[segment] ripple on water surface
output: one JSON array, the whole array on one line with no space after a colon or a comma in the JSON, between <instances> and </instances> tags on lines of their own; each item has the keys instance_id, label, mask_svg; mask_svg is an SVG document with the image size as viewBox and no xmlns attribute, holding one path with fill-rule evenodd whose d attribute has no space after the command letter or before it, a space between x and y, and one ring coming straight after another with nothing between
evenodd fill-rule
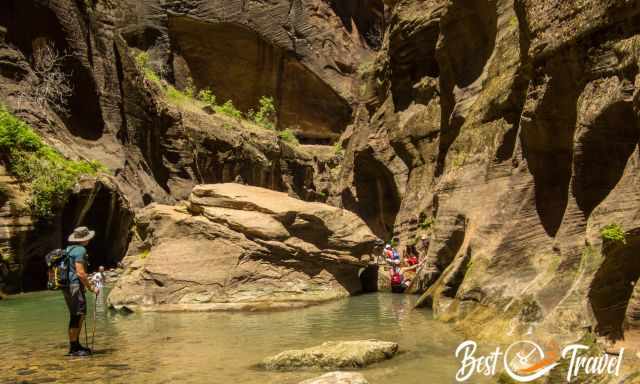
<instances>
[{"instance_id":1,"label":"ripple on water surface","mask_svg":"<svg viewBox=\"0 0 640 384\"><path fill-rule=\"evenodd\" d=\"M402 353L389 361L372 366L362 371L372 384L452 383L458 364L452 352L462 340L448 325L432 320L429 310L412 310L415 297L380 293L354 297L314 307L282 312L260 313L148 313L125 316L112 315L100 305L97 317L95 343L96 354L93 358L74 359L63 356L68 346L65 340L67 314L61 294L53 291L14 296L0 302L0 347L4 352L0 364L0 382L59 382L162 383L230 383L293 384L322 372L266 372L254 367L264 358L288 349L309 347L330 340L378 339L399 342ZM92 324L90 320L88 336L91 340Z\"/></svg>"}]
</instances>

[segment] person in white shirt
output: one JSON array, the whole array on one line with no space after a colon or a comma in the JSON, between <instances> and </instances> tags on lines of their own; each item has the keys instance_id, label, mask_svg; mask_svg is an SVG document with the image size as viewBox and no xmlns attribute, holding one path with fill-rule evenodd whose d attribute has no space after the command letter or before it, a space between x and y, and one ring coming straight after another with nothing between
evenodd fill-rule
<instances>
[{"instance_id":1,"label":"person in white shirt","mask_svg":"<svg viewBox=\"0 0 640 384\"><path fill-rule=\"evenodd\" d=\"M98 272L94 273L91 277L91 281L95 286L100 287L100 290L104 285L105 281L105 277L104 270L105 272L104 266L100 266Z\"/></svg>"},{"instance_id":2,"label":"person in white shirt","mask_svg":"<svg viewBox=\"0 0 640 384\"><path fill-rule=\"evenodd\" d=\"M100 290L102 290L106 282L106 277L104 273L105 269L104 266L100 266L98 271L91 276L90 280L93 285ZM102 312L104 305L104 295L98 295L96 298L96 311Z\"/></svg>"}]
</instances>

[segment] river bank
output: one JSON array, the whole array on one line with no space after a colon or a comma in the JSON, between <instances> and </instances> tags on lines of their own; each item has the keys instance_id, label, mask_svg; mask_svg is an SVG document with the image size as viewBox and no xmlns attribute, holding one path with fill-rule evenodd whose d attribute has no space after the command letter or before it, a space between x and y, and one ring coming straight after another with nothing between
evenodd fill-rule
<instances>
[{"instance_id":1,"label":"river bank","mask_svg":"<svg viewBox=\"0 0 640 384\"><path fill-rule=\"evenodd\" d=\"M429 310L412 310L415 300L413 296L382 293L360 295L317 306L284 312L248 313L135 313L129 316L114 315L99 307L95 342L96 356L79 361L63 357L66 351L65 330L67 318L62 297L56 292L38 292L13 296L2 301L0 313L0 346L10 358L0 360L0 382L58 382L63 379L69 383L82 378L82 382L139 383L147 382L292 384L321 375L323 371L289 372L267 372L256 367L262 359L284 350L309 347L330 340L353 340L374 338L396 342L400 345L400 352L395 358L360 371L371 383L406 384L431 382L442 383L451 381L459 365L452 351L464 339L448 325L434 320ZM89 322L89 339L92 326Z\"/></svg>"}]
</instances>

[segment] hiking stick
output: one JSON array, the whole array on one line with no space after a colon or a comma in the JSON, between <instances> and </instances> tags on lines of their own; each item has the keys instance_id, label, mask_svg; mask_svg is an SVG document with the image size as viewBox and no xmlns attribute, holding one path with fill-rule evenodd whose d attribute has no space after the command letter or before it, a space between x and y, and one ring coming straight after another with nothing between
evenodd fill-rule
<instances>
[{"instance_id":1,"label":"hiking stick","mask_svg":"<svg viewBox=\"0 0 640 384\"><path fill-rule=\"evenodd\" d=\"M101 291L97 291L99 292L95 295L94 307L93 316L93 320L92 339L91 348L93 352L93 350L95 346L95 337L96 323L97 311L98 297Z\"/></svg>"},{"instance_id":2,"label":"hiking stick","mask_svg":"<svg viewBox=\"0 0 640 384\"><path fill-rule=\"evenodd\" d=\"M85 345L88 345L88 341L87 326L87 321L86 317L84 323L85 339ZM80 335L78 340L79 342L80 340Z\"/></svg>"}]
</instances>

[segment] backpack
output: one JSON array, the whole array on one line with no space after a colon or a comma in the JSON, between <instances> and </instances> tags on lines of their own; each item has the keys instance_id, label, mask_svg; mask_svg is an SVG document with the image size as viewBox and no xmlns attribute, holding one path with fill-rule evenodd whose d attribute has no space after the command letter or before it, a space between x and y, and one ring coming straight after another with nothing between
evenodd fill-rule
<instances>
[{"instance_id":1,"label":"backpack","mask_svg":"<svg viewBox=\"0 0 640 384\"><path fill-rule=\"evenodd\" d=\"M391 277L391 284L394 285L398 285L402 284L402 275L399 273L394 271L394 272Z\"/></svg>"},{"instance_id":2,"label":"backpack","mask_svg":"<svg viewBox=\"0 0 640 384\"><path fill-rule=\"evenodd\" d=\"M48 277L47 288L51 290L57 290L62 288L66 288L69 284L69 271L70 271L67 252L63 249L54 249L45 256L45 260L47 267L47 275Z\"/></svg>"}]
</instances>

